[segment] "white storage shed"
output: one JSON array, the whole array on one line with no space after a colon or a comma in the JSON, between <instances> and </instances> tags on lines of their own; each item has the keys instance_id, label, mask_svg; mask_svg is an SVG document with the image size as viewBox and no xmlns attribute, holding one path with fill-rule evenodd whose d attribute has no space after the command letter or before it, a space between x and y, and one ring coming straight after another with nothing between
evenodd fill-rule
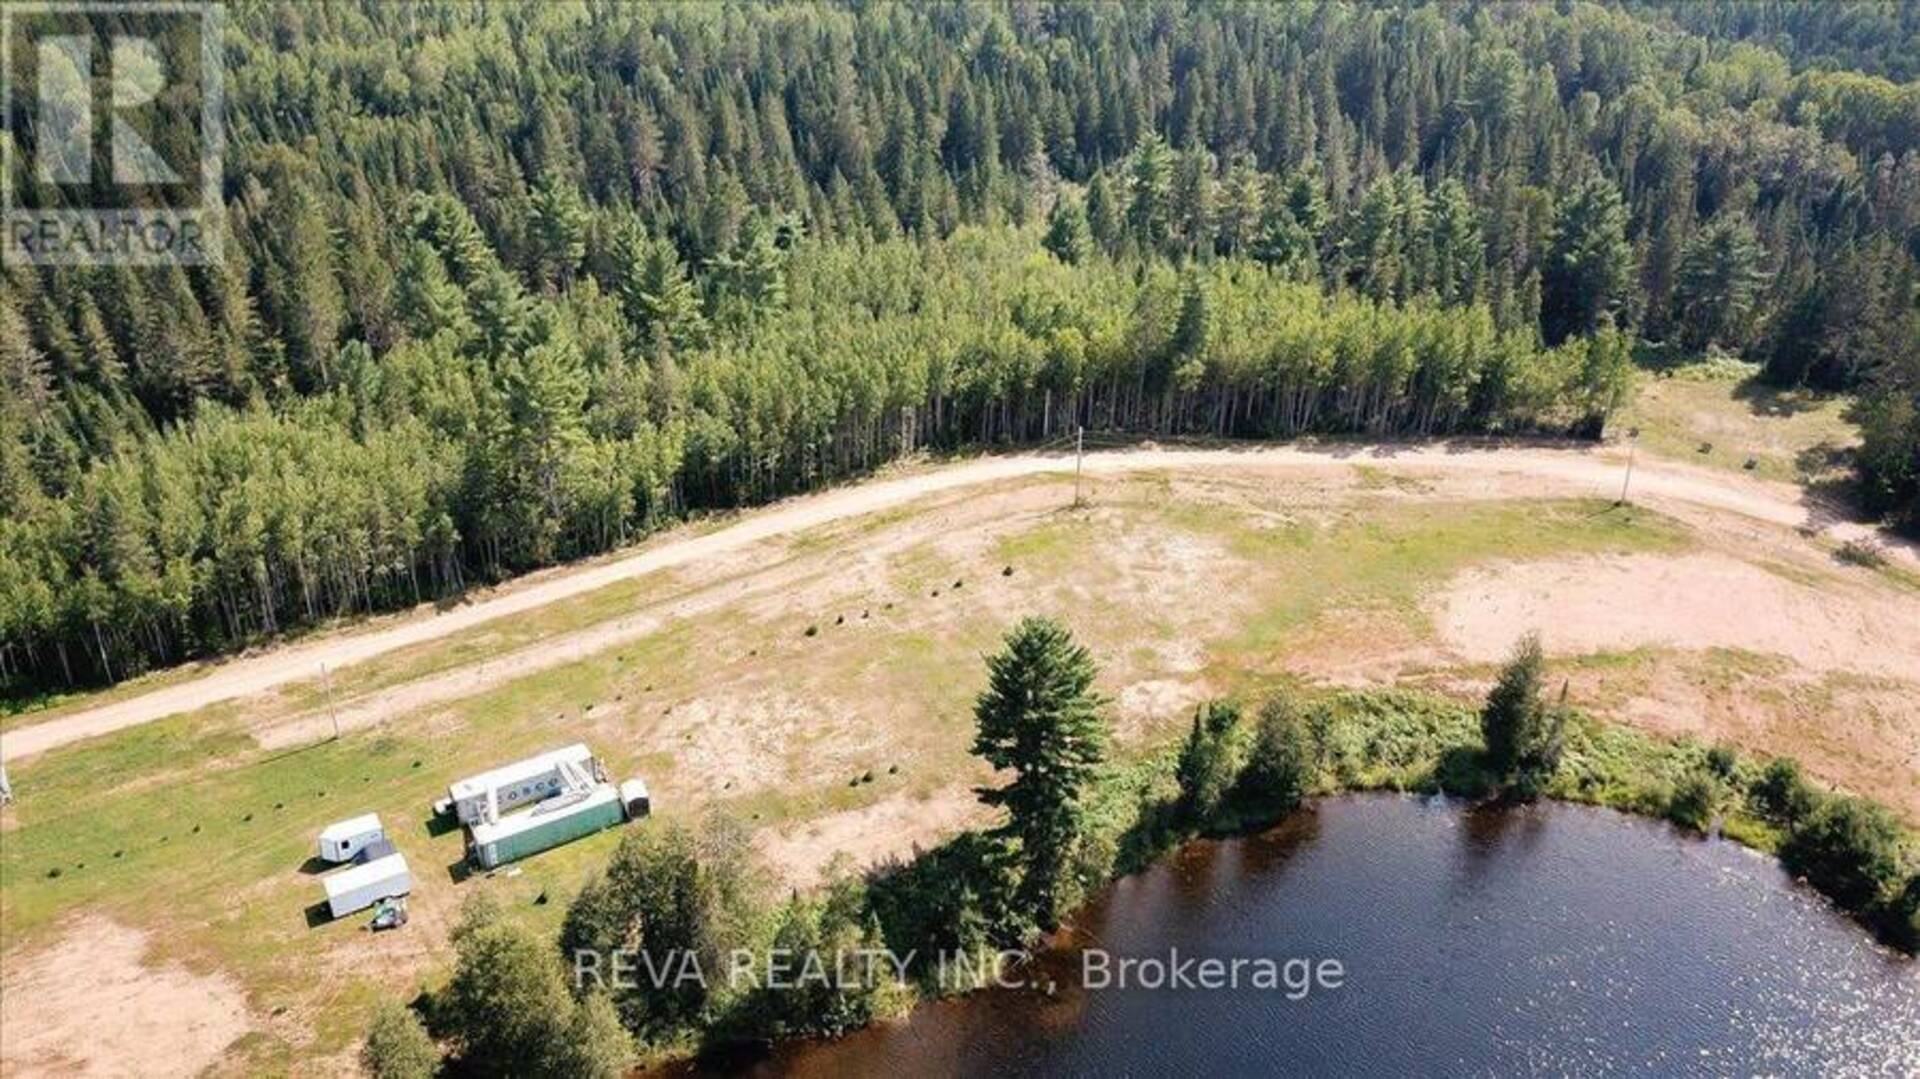
<instances>
[{"instance_id":1,"label":"white storage shed","mask_svg":"<svg viewBox=\"0 0 1920 1079\"><path fill-rule=\"evenodd\" d=\"M411 889L411 874L403 853L394 853L389 855L327 875L323 880L331 916L338 918L369 907L384 899L409 894Z\"/></svg>"},{"instance_id":2,"label":"white storage shed","mask_svg":"<svg viewBox=\"0 0 1920 1079\"><path fill-rule=\"evenodd\" d=\"M370 813L331 824L319 834L318 855L323 860L337 864L351 861L368 845L384 838L384 829L377 814Z\"/></svg>"},{"instance_id":3,"label":"white storage shed","mask_svg":"<svg viewBox=\"0 0 1920 1079\"><path fill-rule=\"evenodd\" d=\"M637 777L625 781L619 784L620 799L624 806L628 819L637 820L650 815L650 797L648 788L643 779Z\"/></svg>"}]
</instances>

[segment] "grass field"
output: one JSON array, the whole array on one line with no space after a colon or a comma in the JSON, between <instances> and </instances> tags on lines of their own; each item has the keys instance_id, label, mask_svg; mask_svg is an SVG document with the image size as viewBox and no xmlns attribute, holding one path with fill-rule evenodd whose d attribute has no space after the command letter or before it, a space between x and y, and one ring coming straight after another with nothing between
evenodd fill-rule
<instances>
[{"instance_id":1,"label":"grass field","mask_svg":"<svg viewBox=\"0 0 1920 1079\"><path fill-rule=\"evenodd\" d=\"M1847 454L1858 442L1857 431L1846 417L1851 399L1803 390L1782 390L1764 385L1737 365L1681 367L1662 373L1643 371L1634 400L1611 426L1616 433L1637 427L1642 451L1728 470L1746 471L1766 479L1829 485L1844 480Z\"/></svg>"},{"instance_id":2,"label":"grass field","mask_svg":"<svg viewBox=\"0 0 1920 1079\"><path fill-rule=\"evenodd\" d=\"M427 807L454 778L553 745L585 739L618 777L645 775L663 815L692 815L718 805L823 864L834 851L819 822L891 806L944 805L982 774L967 751L983 656L1015 617L1040 611L1064 618L1097 654L1123 749L1158 744L1178 733L1198 699L1290 679L1355 682L1405 679L1471 697L1487 669L1450 653L1436 637L1434 589L1469 568L1506 561L1595 556L1677 557L1720 542L1692 521L1590 499L1520 501L1332 463L1314 480L1148 473L1097 482L1089 508L1069 509L1070 480L1036 477L769 542L716 566L645 577L529 617L485 626L334 674L331 695L343 704L514 648L539 646L641 613L659 624L577 661L500 682L340 738L280 745L273 733L328 706L315 684L163 721L34 757L13 770L21 801L7 811L0 840L0 913L12 962L59 938L80 912L145 930L155 957L235 979L245 991L256 1029L229 1057L243 1069L273 1071L350 1051L371 1002L440 975L446 929L466 895L489 890L529 923L551 929L571 895L618 839L613 831L525 861L512 876L466 878L459 832L430 830ZM415 869L414 923L401 933L373 939L355 918L328 925L311 919L321 885L305 868L315 834L330 820L377 810ZM1667 652L1629 648L1564 661L1603 706L1645 699ZM1738 656L1705 664L1747 688L1772 677L1766 660ZM1786 566L1811 581L1836 572L1815 560ZM933 835L880 836L896 845Z\"/></svg>"}]
</instances>

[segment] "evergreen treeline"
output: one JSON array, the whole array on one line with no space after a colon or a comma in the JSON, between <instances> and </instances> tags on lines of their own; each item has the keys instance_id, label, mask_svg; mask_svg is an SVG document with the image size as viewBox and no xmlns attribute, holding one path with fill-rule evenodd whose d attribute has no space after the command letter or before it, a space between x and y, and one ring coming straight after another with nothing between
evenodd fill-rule
<instances>
[{"instance_id":1,"label":"evergreen treeline","mask_svg":"<svg viewBox=\"0 0 1920 1079\"><path fill-rule=\"evenodd\" d=\"M6 269L0 298L0 673L32 686L107 679L343 612L383 608L608 546L686 510L751 501L859 471L920 445L1045 438L1072 425L1230 434L1548 429L1594 434L1617 396L1632 338L1750 352L1781 382L1870 388L1868 486L1895 513L1920 499L1914 238L1920 215L1916 87L1794 63L1762 47L1697 36L1675 14L1579 5L605 5L235 4L227 24L229 257L220 269Z\"/></svg>"},{"instance_id":2,"label":"evergreen treeline","mask_svg":"<svg viewBox=\"0 0 1920 1079\"><path fill-rule=\"evenodd\" d=\"M1896 0L1635 0L1632 9L1669 18L1678 26L1695 33L1754 42L1790 58L1796 68L1851 69L1904 81L1920 76L1920 7Z\"/></svg>"}]
</instances>

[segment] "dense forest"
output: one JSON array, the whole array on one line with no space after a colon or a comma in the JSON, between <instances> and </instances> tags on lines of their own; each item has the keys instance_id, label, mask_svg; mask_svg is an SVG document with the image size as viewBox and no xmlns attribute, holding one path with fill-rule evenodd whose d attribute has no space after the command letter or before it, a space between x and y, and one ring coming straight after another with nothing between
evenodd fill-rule
<instances>
[{"instance_id":1,"label":"dense forest","mask_svg":"<svg viewBox=\"0 0 1920 1079\"><path fill-rule=\"evenodd\" d=\"M0 282L0 673L16 689L105 681L347 613L389 608L619 544L690 511L753 502L858 473L922 446L1047 440L1073 428L1230 436L1548 431L1594 437L1626 390L1635 356L1728 351L1760 361L1772 382L1860 393L1862 497L1873 510L1920 523L1920 95L1909 7L1778 2L1681 4L366 4L234 3L225 22L228 241L219 267L61 269L8 265Z\"/></svg>"}]
</instances>

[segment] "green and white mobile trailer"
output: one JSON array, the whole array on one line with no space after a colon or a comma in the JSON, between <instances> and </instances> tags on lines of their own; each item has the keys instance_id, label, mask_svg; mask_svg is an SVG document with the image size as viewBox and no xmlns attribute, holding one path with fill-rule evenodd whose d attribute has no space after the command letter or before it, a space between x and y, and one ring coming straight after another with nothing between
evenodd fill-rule
<instances>
[{"instance_id":1,"label":"green and white mobile trailer","mask_svg":"<svg viewBox=\"0 0 1920 1079\"><path fill-rule=\"evenodd\" d=\"M481 868L490 869L569 842L622 823L627 813L617 790L612 784L600 783L590 788L578 799L558 798L539 803L528 809L505 815L498 820L477 822L470 827L472 857Z\"/></svg>"}]
</instances>

